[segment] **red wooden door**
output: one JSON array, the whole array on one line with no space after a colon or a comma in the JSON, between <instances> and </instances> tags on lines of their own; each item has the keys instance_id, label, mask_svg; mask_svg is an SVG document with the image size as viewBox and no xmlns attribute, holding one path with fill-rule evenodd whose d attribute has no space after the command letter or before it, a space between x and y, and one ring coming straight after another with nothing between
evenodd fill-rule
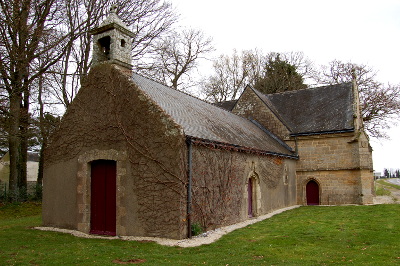
<instances>
[{"instance_id":1,"label":"red wooden door","mask_svg":"<svg viewBox=\"0 0 400 266\"><path fill-rule=\"evenodd\" d=\"M319 187L317 183L314 181L312 180L308 182L306 186L306 191L307 205L319 205Z\"/></svg>"},{"instance_id":2,"label":"red wooden door","mask_svg":"<svg viewBox=\"0 0 400 266\"><path fill-rule=\"evenodd\" d=\"M116 235L116 162L108 160L98 160L91 163L91 229L89 233L103 235Z\"/></svg>"},{"instance_id":3,"label":"red wooden door","mask_svg":"<svg viewBox=\"0 0 400 266\"><path fill-rule=\"evenodd\" d=\"M253 185L252 178L249 178L248 183L248 217L253 217Z\"/></svg>"}]
</instances>

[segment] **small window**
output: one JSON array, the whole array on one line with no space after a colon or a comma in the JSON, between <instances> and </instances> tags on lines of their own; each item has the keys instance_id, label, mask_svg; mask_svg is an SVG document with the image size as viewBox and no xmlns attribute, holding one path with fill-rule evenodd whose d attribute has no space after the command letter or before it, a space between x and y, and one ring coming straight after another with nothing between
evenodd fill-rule
<instances>
[{"instance_id":1,"label":"small window","mask_svg":"<svg viewBox=\"0 0 400 266\"><path fill-rule=\"evenodd\" d=\"M125 41L124 39L121 39L121 47L125 47L126 42Z\"/></svg>"}]
</instances>

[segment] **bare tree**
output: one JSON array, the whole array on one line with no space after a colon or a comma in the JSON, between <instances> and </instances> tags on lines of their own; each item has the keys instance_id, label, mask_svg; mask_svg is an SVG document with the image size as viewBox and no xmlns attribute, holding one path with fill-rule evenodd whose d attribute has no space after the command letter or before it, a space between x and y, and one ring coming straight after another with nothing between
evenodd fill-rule
<instances>
[{"instance_id":1,"label":"bare tree","mask_svg":"<svg viewBox=\"0 0 400 266\"><path fill-rule=\"evenodd\" d=\"M205 36L201 31L192 29L185 29L181 33L175 32L168 37L164 38L158 42L153 58L153 63L150 67L143 68L141 72L171 86L176 89L182 85L182 80L185 76L189 79L189 73L197 68L199 60L205 57L205 55L214 50L212 44L212 39Z\"/></svg>"},{"instance_id":2,"label":"bare tree","mask_svg":"<svg viewBox=\"0 0 400 266\"><path fill-rule=\"evenodd\" d=\"M291 51L293 52L279 53L279 54L282 60L288 63L296 68L296 70L303 79L306 80L312 81L314 78L317 72L315 68L314 64L309 58L305 56L303 52L295 51ZM272 56L278 54L276 53L269 53L266 58L271 58Z\"/></svg>"},{"instance_id":3,"label":"bare tree","mask_svg":"<svg viewBox=\"0 0 400 266\"><path fill-rule=\"evenodd\" d=\"M27 0L11 1L0 0L0 74L4 88L7 93L8 108L6 116L6 124L8 136L10 159L10 178L9 183L11 195L16 199L20 187L23 194L26 188L27 133L29 126L29 109L32 84L35 79L40 76L59 60L64 52L66 33L60 26L61 15L57 0L43 0L31 1ZM51 50L55 51L50 57L43 57L46 52ZM38 58L43 58L39 65ZM45 45L43 39L48 41Z\"/></svg>"},{"instance_id":4,"label":"bare tree","mask_svg":"<svg viewBox=\"0 0 400 266\"><path fill-rule=\"evenodd\" d=\"M89 70L91 57L92 37L89 32L101 22L108 15L110 8L114 3L118 3L117 8L117 12L120 17L135 34L133 41L132 52L135 69L141 69L149 64L147 56L155 51L155 43L171 30L172 25L176 22L177 17L170 3L159 1L161 0L124 0L120 1L110 0L63 0L63 11L65 15L63 26L71 33L68 37L67 48L63 59L54 66L51 72L53 74L51 78L54 82L54 88L53 93L56 98L67 107L76 95ZM82 25L81 30L77 32L72 31L78 25Z\"/></svg>"},{"instance_id":5,"label":"bare tree","mask_svg":"<svg viewBox=\"0 0 400 266\"><path fill-rule=\"evenodd\" d=\"M170 4L159 0L125 0L121 1L107 0L41 0L33 1L29 0L13 1L0 0L0 63L1 91L6 93L6 97L1 98L3 124L1 129L7 132L10 156L10 191L16 196L19 189L26 190L26 166L28 143L28 133L30 125L30 107L33 92L42 95L48 92L43 90L45 86L39 86L42 91L37 92L38 84L53 84L46 89L52 88L52 93L67 107L77 92L90 67L91 47L91 36L88 31L96 26L105 16L109 8L114 2L118 2L119 13L136 34L132 51L135 59L139 60L150 51L154 51L154 41L166 34L177 18ZM34 83L40 77L41 81Z\"/></svg>"},{"instance_id":6,"label":"bare tree","mask_svg":"<svg viewBox=\"0 0 400 266\"><path fill-rule=\"evenodd\" d=\"M237 98L247 84L253 86L262 90L260 84L268 78L278 85L274 86L291 86L291 89L299 89L293 86L298 83L289 82L287 72L271 71L276 70L276 66L279 58L279 63L285 67L290 67L300 80L302 85L304 80L315 76L312 62L301 52L297 52L279 53L271 52L265 55L258 49L243 51L239 54L235 50L231 56L226 55L222 55L214 62L213 66L215 73L210 76L203 81L202 92L208 100L216 102L232 100ZM265 93L271 93L281 90L266 90Z\"/></svg>"},{"instance_id":7,"label":"bare tree","mask_svg":"<svg viewBox=\"0 0 400 266\"><path fill-rule=\"evenodd\" d=\"M383 130L390 128L392 123L393 119L399 119L400 111L400 85L386 85L377 81L376 80L376 72L370 67L362 64L346 63L337 60L333 60L328 66L322 66L319 77L317 77L318 82L325 84L337 84L347 82L351 82L355 73L355 75L357 84L359 89L362 114L365 127L371 136L379 138L388 137Z\"/></svg>"},{"instance_id":8,"label":"bare tree","mask_svg":"<svg viewBox=\"0 0 400 266\"><path fill-rule=\"evenodd\" d=\"M7 152L8 148L8 134L7 119L9 107L7 93L1 84L2 84L1 78L0 80L0 155L1 157Z\"/></svg>"},{"instance_id":9,"label":"bare tree","mask_svg":"<svg viewBox=\"0 0 400 266\"><path fill-rule=\"evenodd\" d=\"M254 84L257 79L259 78L263 70L264 59L259 50L243 51L239 54L235 49L231 56L225 55L221 55L213 62L214 74L211 75L202 82L202 91L208 101L218 102L236 99L247 84Z\"/></svg>"}]
</instances>

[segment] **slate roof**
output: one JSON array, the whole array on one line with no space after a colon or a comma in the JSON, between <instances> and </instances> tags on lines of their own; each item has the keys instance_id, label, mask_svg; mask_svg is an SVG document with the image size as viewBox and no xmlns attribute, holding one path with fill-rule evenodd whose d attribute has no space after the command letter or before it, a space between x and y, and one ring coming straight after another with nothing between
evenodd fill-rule
<instances>
[{"instance_id":1,"label":"slate roof","mask_svg":"<svg viewBox=\"0 0 400 266\"><path fill-rule=\"evenodd\" d=\"M264 94L254 89L252 89L258 96L270 109L290 130L293 135L304 135L316 133L322 133L342 131L350 131L354 129L353 120L353 95L351 83L340 84L308 89L272 94ZM230 111L234 108L237 100L234 100L225 102L215 103L215 105Z\"/></svg>"},{"instance_id":2,"label":"slate roof","mask_svg":"<svg viewBox=\"0 0 400 266\"><path fill-rule=\"evenodd\" d=\"M211 103L216 106L224 109L230 111L232 111L234 107L237 102L237 100L229 100L231 101L226 101L214 103Z\"/></svg>"},{"instance_id":3,"label":"slate roof","mask_svg":"<svg viewBox=\"0 0 400 266\"><path fill-rule=\"evenodd\" d=\"M187 136L245 147L280 154L289 155L291 156L295 154L286 147L251 121L196 98L161 84L155 81L135 73L131 76L135 84L154 101L178 124L182 127L186 136Z\"/></svg>"},{"instance_id":4,"label":"slate roof","mask_svg":"<svg viewBox=\"0 0 400 266\"><path fill-rule=\"evenodd\" d=\"M291 130L294 135L298 134L324 132L345 131L354 130L353 119L353 92L351 83L340 84L288 92L264 95L273 105L280 116Z\"/></svg>"}]
</instances>

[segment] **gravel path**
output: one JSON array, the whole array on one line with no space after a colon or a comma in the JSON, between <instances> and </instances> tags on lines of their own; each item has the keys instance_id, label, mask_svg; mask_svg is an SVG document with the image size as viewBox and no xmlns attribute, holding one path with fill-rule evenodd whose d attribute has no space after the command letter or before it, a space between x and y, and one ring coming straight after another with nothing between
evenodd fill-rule
<instances>
[{"instance_id":1,"label":"gravel path","mask_svg":"<svg viewBox=\"0 0 400 266\"><path fill-rule=\"evenodd\" d=\"M374 204L400 204L400 190L383 184L382 186L387 190L391 192L391 195L389 196L378 196L374 197ZM385 182L389 182L398 185L400 185L400 179L394 178L392 179L386 179Z\"/></svg>"},{"instance_id":2,"label":"gravel path","mask_svg":"<svg viewBox=\"0 0 400 266\"><path fill-rule=\"evenodd\" d=\"M130 241L153 241L159 244L169 246L189 247L193 247L202 245L206 244L210 244L214 242L224 235L237 229L242 228L246 226L269 218L275 215L283 212L289 210L299 207L299 205L289 207L277 210L265 215L260 216L243 222L209 231L198 236L196 236L190 239L186 239L178 240L161 238L151 237L142 237L120 236L113 237L101 236L97 236L83 233L79 231L73 230L63 229L51 227L35 227L34 229L46 231L53 231L57 232L66 233L79 237L86 238L109 239L110 240L114 239L118 239Z\"/></svg>"},{"instance_id":3,"label":"gravel path","mask_svg":"<svg viewBox=\"0 0 400 266\"><path fill-rule=\"evenodd\" d=\"M400 204L400 191L395 189L393 190L387 187L387 189L391 191L391 195L389 196L378 196L374 197L373 202L374 200L374 204Z\"/></svg>"},{"instance_id":4,"label":"gravel path","mask_svg":"<svg viewBox=\"0 0 400 266\"><path fill-rule=\"evenodd\" d=\"M129 241L149 241L156 242L159 244L167 246L192 247L213 243L224 235L235 230L257 222L261 221L288 210L294 209L300 207L297 205L274 211L268 214L264 215L232 225L216 229L202 234L189 239L176 240L163 238L149 237L118 236L114 237L92 235L83 233L79 231L49 227L35 227L34 229L46 231L52 231L70 234L79 237L86 238L109 239L109 240L118 239ZM378 196L374 197L374 204L387 204L400 203L400 190L392 189L392 196Z\"/></svg>"}]
</instances>

